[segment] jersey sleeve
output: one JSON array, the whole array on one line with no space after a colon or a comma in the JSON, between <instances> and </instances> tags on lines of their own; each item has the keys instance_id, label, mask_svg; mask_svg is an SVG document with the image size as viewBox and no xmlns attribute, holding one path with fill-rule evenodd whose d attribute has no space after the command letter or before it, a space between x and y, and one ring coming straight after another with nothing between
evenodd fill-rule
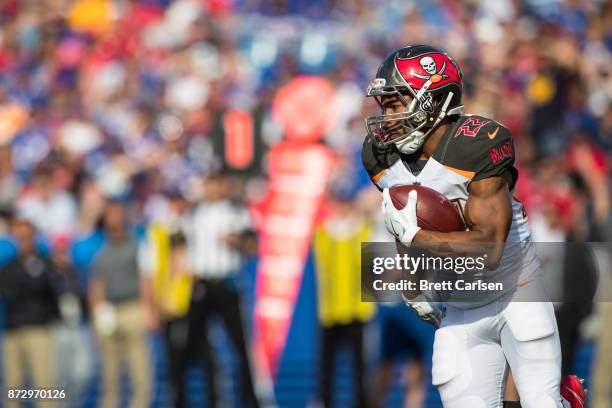
<instances>
[{"instance_id":1,"label":"jersey sleeve","mask_svg":"<svg viewBox=\"0 0 612 408\"><path fill-rule=\"evenodd\" d=\"M518 179L518 172L514 166L515 154L513 139L509 130L497 122L483 117L470 116L454 131L443 159L445 164L462 171L470 177L472 182L497 176L506 178L509 184L511 190Z\"/></svg>"},{"instance_id":2,"label":"jersey sleeve","mask_svg":"<svg viewBox=\"0 0 612 408\"><path fill-rule=\"evenodd\" d=\"M475 175L473 181L481 180L489 177L502 176L509 171L511 172L516 171L514 168L515 152L513 139L509 131L503 127L499 126L490 131L486 131L485 135L480 136L487 139L484 144L485 147L484 152L479 152L479 157L475 171ZM491 134L495 134L495 138L491 139Z\"/></svg>"}]
</instances>

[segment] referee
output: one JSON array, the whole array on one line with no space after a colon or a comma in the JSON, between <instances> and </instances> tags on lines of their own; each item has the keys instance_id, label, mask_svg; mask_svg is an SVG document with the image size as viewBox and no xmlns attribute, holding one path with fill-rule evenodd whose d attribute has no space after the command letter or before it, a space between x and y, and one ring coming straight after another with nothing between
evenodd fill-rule
<instances>
[{"instance_id":1,"label":"referee","mask_svg":"<svg viewBox=\"0 0 612 408\"><path fill-rule=\"evenodd\" d=\"M255 393L241 310L241 300L237 283L237 278L243 267L242 259L245 254L255 254L257 245L248 211L244 206L231 198L232 180L221 174L207 176L204 180L204 198L194 209L187 233L187 241L194 280L189 317L189 342L200 349L199 355L207 377L208 395L208 405L212 407L218 406L219 398L216 385L215 367L207 334L207 325L210 317L215 315L221 317L227 333L233 344L239 359L242 391L242 400L238 400L238 406L259 406Z\"/></svg>"}]
</instances>

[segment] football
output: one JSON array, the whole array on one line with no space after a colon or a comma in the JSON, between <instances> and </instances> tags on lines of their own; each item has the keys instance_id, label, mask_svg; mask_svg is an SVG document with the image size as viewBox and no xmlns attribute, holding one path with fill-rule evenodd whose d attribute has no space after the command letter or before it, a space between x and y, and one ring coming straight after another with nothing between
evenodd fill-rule
<instances>
[{"instance_id":1,"label":"football","mask_svg":"<svg viewBox=\"0 0 612 408\"><path fill-rule=\"evenodd\" d=\"M420 185L400 185L390 188L389 194L396 209L403 209L406 204L409 192L413 190L417 190L417 204L416 209L418 226L425 230L441 232L448 232L463 231L467 228L461 216L457 207L442 194L430 188Z\"/></svg>"}]
</instances>

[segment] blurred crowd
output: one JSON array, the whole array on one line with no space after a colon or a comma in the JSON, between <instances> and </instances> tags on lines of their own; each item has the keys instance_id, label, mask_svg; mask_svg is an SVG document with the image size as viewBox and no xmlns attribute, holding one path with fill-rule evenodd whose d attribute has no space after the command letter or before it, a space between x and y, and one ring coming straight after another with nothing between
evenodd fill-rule
<instances>
[{"instance_id":1,"label":"blurred crowd","mask_svg":"<svg viewBox=\"0 0 612 408\"><path fill-rule=\"evenodd\" d=\"M338 157L330 185L330 216L348 217L364 237L357 215L374 224L370 239L376 238L377 216L363 208L378 198L360 164L360 148L364 137L363 118L375 107L363 94L383 57L403 44L431 44L449 52L463 69L465 111L492 117L508 126L515 138L519 179L515 194L526 205L537 242L609 242L612 231L608 161L612 154L612 2L608 0L388 0L5 0L0 3L0 231L4 238L0 247L0 296L5 306L5 383L23 375L17 356L27 361L32 376L44 383L57 384L48 368L54 365L71 381L91 382L92 348L82 345L91 321L102 363L108 407L117 405L119 375L114 356L125 355L131 369L133 406L146 406L151 392L150 357L146 352L146 332L162 328L175 366L170 367L175 401L179 401L185 349L198 356L204 367L210 367L210 356L182 337L195 319L206 320L209 309L221 313L240 358L243 390L253 404L253 381L248 374L248 340L240 323L240 290L226 279L240 272L238 257L254 254L258 219L245 210L265 198L267 150L282 139L284 131L272 112L276 90L298 75L319 75L328 79L336 92L322 140ZM329 351L339 337L362 338L361 323L371 320L375 310L356 310L351 319L322 317ZM379 383L383 390L390 360L404 344L425 361L430 333L414 322L417 339L394 339L385 350ZM247 166L226 155L241 117L234 112L247 113L254 145ZM612 362L602 358L597 367L596 408L609 406L612 386L608 380ZM214 239L206 234L213 223L223 238L214 263L188 255L187 247L204 248ZM600 308L599 345L612 345L612 310ZM347 223L322 221L322 228L345 231ZM422 385L406 402L416 407L422 399ZM44 352L53 340L64 346L57 355ZM43 329L62 320L63 329L50 336ZM227 200L231 208L211 206L211 200ZM407 376L422 383L420 367ZM226 230L214 223L219 220L231 220ZM207 333L190 333L201 344ZM322 389L329 389L330 378L322 378ZM71 384L82 392L84 384Z\"/></svg>"}]
</instances>

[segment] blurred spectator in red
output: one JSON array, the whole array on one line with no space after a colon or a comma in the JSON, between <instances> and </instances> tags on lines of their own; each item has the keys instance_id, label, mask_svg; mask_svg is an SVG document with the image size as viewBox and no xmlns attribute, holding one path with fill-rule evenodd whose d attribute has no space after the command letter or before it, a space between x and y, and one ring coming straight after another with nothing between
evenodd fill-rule
<instances>
[{"instance_id":1,"label":"blurred spectator in red","mask_svg":"<svg viewBox=\"0 0 612 408\"><path fill-rule=\"evenodd\" d=\"M188 223L189 227L187 237L190 255L190 268L195 280L193 285L189 319L190 350L199 350L201 361L206 372L208 399L209 407L218 406L220 401L216 383L217 376L208 336L208 326L213 316L221 316L224 326L238 356L242 393L238 400L238 406L259 406L252 375L252 368L245 333L239 284L240 274L243 267L243 255L256 253L257 243L249 213L242 203L229 199L238 195L231 187L235 185L229 177L221 174L212 174L205 177L204 183L203 200L196 206Z\"/></svg>"},{"instance_id":2,"label":"blurred spectator in red","mask_svg":"<svg viewBox=\"0 0 612 408\"><path fill-rule=\"evenodd\" d=\"M582 213L582 217L578 217L576 221L582 223L587 230L587 234L583 239L589 241L600 241L612 239L612 215L610 211L610 187L608 183L609 168L603 151L590 142L584 134L577 134L565 155L569 171L576 174L579 180L579 195L585 207Z\"/></svg>"},{"instance_id":3,"label":"blurred spectator in red","mask_svg":"<svg viewBox=\"0 0 612 408\"><path fill-rule=\"evenodd\" d=\"M550 300L554 302L561 344L563 374L567 375L575 371L573 366L580 337L580 325L591 314L598 278L597 262L587 242L597 235L597 226L590 218L589 206L593 203L588 185L579 173L572 173L568 176L556 173L542 195L542 200L530 216L532 220L533 237L536 243ZM570 163L571 169L576 168Z\"/></svg>"},{"instance_id":4,"label":"blurred spectator in red","mask_svg":"<svg viewBox=\"0 0 612 408\"><path fill-rule=\"evenodd\" d=\"M121 370L122 363L126 363L129 369L132 387L131 407L149 407L152 394L152 376L148 338L148 330L155 326L152 308L149 278L146 271L142 271L139 261L139 244L128 228L124 204L116 202L108 204L104 212L102 223L106 241L96 256L93 266L94 274L89 293L89 299L100 350L103 376L102 406L106 408L117 407L119 403Z\"/></svg>"},{"instance_id":5,"label":"blurred spectator in red","mask_svg":"<svg viewBox=\"0 0 612 408\"><path fill-rule=\"evenodd\" d=\"M51 325L59 316L57 304L56 282L57 276L50 259L37 248L36 229L28 220L16 219L11 224L11 230L18 248L17 257L9 262L0 269L0 297L5 307L5 333L3 342L4 370L5 387L9 389L26 389L26 375L30 376L33 389L44 387L54 387L56 383L54 368L53 340L51 334ZM20 401L16 399L4 401L7 407L20 407Z\"/></svg>"}]
</instances>

